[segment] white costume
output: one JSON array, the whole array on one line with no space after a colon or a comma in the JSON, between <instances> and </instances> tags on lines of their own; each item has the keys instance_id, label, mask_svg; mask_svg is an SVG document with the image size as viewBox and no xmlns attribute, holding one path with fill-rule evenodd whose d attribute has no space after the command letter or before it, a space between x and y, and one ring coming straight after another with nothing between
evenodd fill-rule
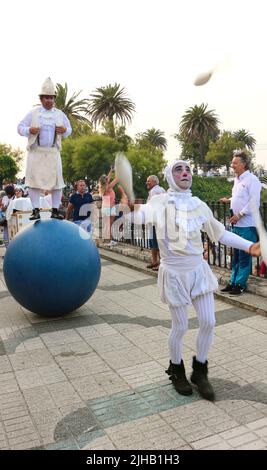
<instances>
[{"instance_id":1,"label":"white costume","mask_svg":"<svg viewBox=\"0 0 267 470\"><path fill-rule=\"evenodd\" d=\"M207 376L207 360L208 352L212 342L215 323L213 292L218 288L217 280L208 264L203 258L203 245L200 231L206 231L210 239L214 242L220 242L227 245L244 250L248 249L253 243L226 231L224 226L214 218L212 212L206 204L197 197L192 197L190 189L184 190L177 186L172 173L174 166L185 165L184 161L176 160L165 168L165 176L169 184L167 193L155 196L145 205L141 209L145 219L145 223L153 223L156 228L157 237L161 258L158 278L161 300L168 304L172 317L172 325L169 337L169 346L171 363L168 373L173 381L173 366L182 364L182 339L188 328L187 310L186 306L192 303L196 311L199 323L199 330L197 339L195 364L206 367L204 375ZM209 399L214 399L214 392L209 389L198 389L203 397ZM187 395L192 393L189 387L183 390L184 382L181 391L178 386L177 390L181 393Z\"/></svg>"},{"instance_id":2,"label":"white costume","mask_svg":"<svg viewBox=\"0 0 267 470\"><path fill-rule=\"evenodd\" d=\"M68 137L72 131L70 123L67 117L61 110L54 108L47 110L42 106L38 106L28 113L18 125L18 133L22 136L28 137L28 144L27 148L28 152L27 159L25 185L32 189L29 191L34 207L39 207L39 201L40 193L34 190L52 190L52 197L57 202L52 206L57 208L61 197L61 190L64 186L60 153L61 147L61 135L55 133L56 126L64 126L66 130L62 137ZM54 86L49 78L43 84L40 96L45 95L55 96ZM39 133L34 135L28 130L32 127L40 128Z\"/></svg>"}]
</instances>

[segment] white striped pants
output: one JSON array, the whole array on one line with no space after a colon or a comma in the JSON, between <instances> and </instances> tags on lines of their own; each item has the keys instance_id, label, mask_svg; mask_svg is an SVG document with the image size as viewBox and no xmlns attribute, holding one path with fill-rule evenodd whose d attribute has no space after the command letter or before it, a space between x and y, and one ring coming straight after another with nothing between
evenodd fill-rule
<instances>
[{"instance_id":1,"label":"white striped pants","mask_svg":"<svg viewBox=\"0 0 267 470\"><path fill-rule=\"evenodd\" d=\"M214 301L214 296L212 292L200 296L191 301L196 311L199 324L199 329L197 337L196 350L196 359L203 364L207 360L208 352L212 344L215 324ZM176 307L168 306L172 316L172 325L169 336L169 343L170 357L173 364L180 364L182 359L183 337L188 329L188 325L187 306Z\"/></svg>"}]
</instances>

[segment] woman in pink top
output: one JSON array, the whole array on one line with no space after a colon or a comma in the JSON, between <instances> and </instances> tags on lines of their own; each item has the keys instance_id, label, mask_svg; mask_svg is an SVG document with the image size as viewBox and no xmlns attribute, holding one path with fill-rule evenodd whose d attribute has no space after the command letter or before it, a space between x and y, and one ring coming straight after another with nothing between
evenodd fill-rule
<instances>
[{"instance_id":1,"label":"woman in pink top","mask_svg":"<svg viewBox=\"0 0 267 470\"><path fill-rule=\"evenodd\" d=\"M98 183L99 189L99 193L102 198L102 236L104 241L106 240L110 241L112 237L111 234L111 227L114 221L116 214L115 203L116 203L115 199L116 197L115 193L114 188L118 181L115 177L111 182L111 176L113 172L113 167L107 175L102 175L99 179ZM112 244L115 244L114 240Z\"/></svg>"}]
</instances>

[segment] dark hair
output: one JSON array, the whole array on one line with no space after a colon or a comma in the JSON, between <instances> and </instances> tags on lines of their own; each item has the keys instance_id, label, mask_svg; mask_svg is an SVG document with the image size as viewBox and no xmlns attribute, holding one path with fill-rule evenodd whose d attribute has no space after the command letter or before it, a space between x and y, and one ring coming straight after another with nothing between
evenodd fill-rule
<instances>
[{"instance_id":1,"label":"dark hair","mask_svg":"<svg viewBox=\"0 0 267 470\"><path fill-rule=\"evenodd\" d=\"M9 185L5 187L5 192L7 196L12 196L10 197L14 196L15 192L14 187L13 185Z\"/></svg>"}]
</instances>

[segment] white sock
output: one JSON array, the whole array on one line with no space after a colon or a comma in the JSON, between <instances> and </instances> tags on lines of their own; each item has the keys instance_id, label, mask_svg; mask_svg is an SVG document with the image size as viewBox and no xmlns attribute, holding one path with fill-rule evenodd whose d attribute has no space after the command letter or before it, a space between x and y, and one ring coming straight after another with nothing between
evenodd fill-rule
<instances>
[{"instance_id":1,"label":"white sock","mask_svg":"<svg viewBox=\"0 0 267 470\"><path fill-rule=\"evenodd\" d=\"M52 208L54 208L58 209L60 205L61 201L62 194L62 190L60 189L56 189L58 190L52 190L51 192L52 204Z\"/></svg>"},{"instance_id":2,"label":"white sock","mask_svg":"<svg viewBox=\"0 0 267 470\"><path fill-rule=\"evenodd\" d=\"M40 198L41 190L39 189L33 188L29 188L29 197L30 197L33 208L33 209L38 208L39 210L40 206Z\"/></svg>"}]
</instances>

